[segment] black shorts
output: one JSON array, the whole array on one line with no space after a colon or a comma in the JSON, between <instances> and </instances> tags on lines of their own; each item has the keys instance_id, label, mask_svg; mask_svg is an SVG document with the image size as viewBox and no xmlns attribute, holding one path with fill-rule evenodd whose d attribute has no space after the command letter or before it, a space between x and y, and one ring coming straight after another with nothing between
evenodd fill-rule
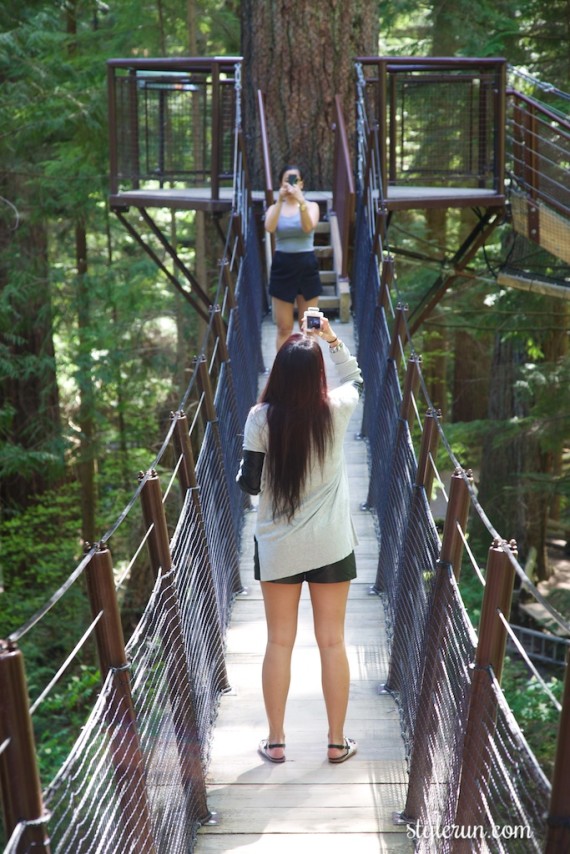
<instances>
[{"instance_id":1,"label":"black shorts","mask_svg":"<svg viewBox=\"0 0 570 854\"><path fill-rule=\"evenodd\" d=\"M274 254L271 269L269 285L269 292L271 296L286 302L294 303L297 296L301 295L306 301L316 298L322 293L322 286L320 278L318 261L313 251L293 253L277 251Z\"/></svg>"},{"instance_id":2,"label":"black shorts","mask_svg":"<svg viewBox=\"0 0 570 854\"><path fill-rule=\"evenodd\" d=\"M301 583L305 581L312 583L335 583L354 580L357 576L354 550L346 557L334 563L310 570L299 573L285 578L272 580L272 583L293 584ZM255 544L254 559L254 576L257 581L261 580L257 540L254 540Z\"/></svg>"}]
</instances>

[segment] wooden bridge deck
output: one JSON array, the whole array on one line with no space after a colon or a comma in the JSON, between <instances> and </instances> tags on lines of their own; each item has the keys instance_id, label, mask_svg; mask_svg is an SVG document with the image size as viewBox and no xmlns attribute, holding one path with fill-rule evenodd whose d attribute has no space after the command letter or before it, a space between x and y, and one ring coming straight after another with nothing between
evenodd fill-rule
<instances>
[{"instance_id":1,"label":"wooden bridge deck","mask_svg":"<svg viewBox=\"0 0 570 854\"><path fill-rule=\"evenodd\" d=\"M253 580L253 512L246 516L241 562L242 581L247 588L234 605L227 641L227 665L232 691L222 699L214 734L208 780L208 803L218 823L200 829L196 848L197 854L217 852L253 852L309 854L324 850L331 854L366 854L410 852L414 849L403 828L393 825L392 812L404 809L407 774L397 708L391 696L377 691L387 677L388 661L382 600L369 592L376 575L378 549L372 516L359 509L367 494L366 446L356 438L362 414L359 406L347 435L346 448L354 519L360 541L357 551L358 578L350 587L346 633L351 672L351 687L346 733L359 741L359 753L349 761L336 767L326 761L326 717L320 689L320 669L318 653L313 636L310 603L305 584L302 598L297 643L293 659L293 675L286 720L287 760L283 765L269 764L257 754L257 743L267 735L261 687L261 665L266 636L260 585ZM268 318L263 328L264 363L269 367L274 355L275 328ZM354 351L352 324L337 324L338 333Z\"/></svg>"}]
</instances>

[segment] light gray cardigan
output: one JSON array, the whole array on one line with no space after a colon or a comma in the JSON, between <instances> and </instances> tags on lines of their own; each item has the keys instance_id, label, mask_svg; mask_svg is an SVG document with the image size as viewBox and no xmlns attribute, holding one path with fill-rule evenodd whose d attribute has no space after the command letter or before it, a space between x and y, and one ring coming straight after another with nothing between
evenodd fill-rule
<instances>
[{"instance_id":1,"label":"light gray cardigan","mask_svg":"<svg viewBox=\"0 0 570 854\"><path fill-rule=\"evenodd\" d=\"M350 514L348 483L343 448L344 439L350 418L357 404L362 377L357 361L343 344L339 350L330 353L340 385L328 391L334 431L323 466L315 459L308 475L301 501L301 506L289 523L285 517L273 518L271 496L267 488L265 473L260 465L258 469L259 479L259 502L255 529L262 580L275 580L334 563L349 555L358 542ZM266 454L268 449L267 404L257 404L250 412L246 421L244 437L244 451ZM248 492L257 493L256 484L244 484L243 460L237 482Z\"/></svg>"}]
</instances>

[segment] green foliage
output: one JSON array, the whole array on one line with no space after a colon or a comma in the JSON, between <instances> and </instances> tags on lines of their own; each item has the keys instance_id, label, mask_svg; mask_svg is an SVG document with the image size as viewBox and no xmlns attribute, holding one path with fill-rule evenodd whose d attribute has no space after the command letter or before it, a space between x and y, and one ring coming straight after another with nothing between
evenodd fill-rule
<instances>
[{"instance_id":1,"label":"green foliage","mask_svg":"<svg viewBox=\"0 0 570 854\"><path fill-rule=\"evenodd\" d=\"M6 637L28 620L65 580L81 556L78 529L75 510L79 499L77 484L70 484L40 496L31 506L0 521L1 557L4 581L4 592L0 599L0 637ZM67 640L61 640L61 626L66 624L71 631L84 625L86 610L81 594L72 590L58 607L59 615L51 627L42 622L26 643L28 648L28 667L32 661L42 665L50 662L54 646L66 648ZM63 607L65 618L60 612Z\"/></svg>"},{"instance_id":2,"label":"green foliage","mask_svg":"<svg viewBox=\"0 0 570 854\"><path fill-rule=\"evenodd\" d=\"M42 702L33 718L40 777L44 787L51 781L66 759L90 713L101 686L99 672L94 666L81 665L77 674L64 678L54 691Z\"/></svg>"},{"instance_id":3,"label":"green foliage","mask_svg":"<svg viewBox=\"0 0 570 854\"><path fill-rule=\"evenodd\" d=\"M548 777L552 774L559 724L559 713L535 675L530 676L527 668L522 661L507 656L505 660L502 681L502 688L506 699L529 745ZM542 675L546 683L557 700L561 702L564 684L563 674L558 667L556 675Z\"/></svg>"}]
</instances>

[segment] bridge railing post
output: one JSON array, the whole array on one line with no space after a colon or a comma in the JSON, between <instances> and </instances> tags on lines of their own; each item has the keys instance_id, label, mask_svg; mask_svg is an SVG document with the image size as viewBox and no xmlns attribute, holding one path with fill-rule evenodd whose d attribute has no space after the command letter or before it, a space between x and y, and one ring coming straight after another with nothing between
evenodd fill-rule
<instances>
[{"instance_id":1,"label":"bridge railing post","mask_svg":"<svg viewBox=\"0 0 570 854\"><path fill-rule=\"evenodd\" d=\"M395 316L395 320L393 329L390 349L388 358L396 363L396 367L400 363L406 339L406 317L408 313L408 306L400 303L396 306Z\"/></svg>"},{"instance_id":2,"label":"bridge railing post","mask_svg":"<svg viewBox=\"0 0 570 854\"><path fill-rule=\"evenodd\" d=\"M420 367L421 357L416 355L411 355L408 360L402 396L402 401L400 409L400 416L403 422L407 422L409 430L412 431L415 415L415 409L413 403L418 391L420 379Z\"/></svg>"},{"instance_id":3,"label":"bridge railing post","mask_svg":"<svg viewBox=\"0 0 570 854\"><path fill-rule=\"evenodd\" d=\"M424 419L415 483L416 487L424 487L429 502L430 499L434 476L435 475L433 462L439 441L438 423L442 413L429 408L426 412Z\"/></svg>"},{"instance_id":4,"label":"bridge railing post","mask_svg":"<svg viewBox=\"0 0 570 854\"><path fill-rule=\"evenodd\" d=\"M389 293L394 279L395 271L395 264L394 259L392 256L385 254L382 259L381 268L380 284L378 293L377 302L385 311L387 310L389 301Z\"/></svg>"},{"instance_id":5,"label":"bridge railing post","mask_svg":"<svg viewBox=\"0 0 570 854\"><path fill-rule=\"evenodd\" d=\"M188 421L185 413L180 412L172 415L176 420L174 435L174 440L177 454L182 458L179 468L180 482L183 495L190 491L195 514L199 525L201 538L206 544L206 535L203 514L195 468L195 463L188 430ZM215 609L219 619L208 621L207 629L212 645L215 671L218 675L218 689L224 691L230 688L224 654L223 637L218 608ZM216 602L216 594L212 576L212 570L207 543L204 551L206 555L205 562L197 561L200 588L209 602Z\"/></svg>"},{"instance_id":6,"label":"bridge railing post","mask_svg":"<svg viewBox=\"0 0 570 854\"><path fill-rule=\"evenodd\" d=\"M167 524L162 500L159 478L155 471L150 471L147 476L142 474L140 479L146 478L140 494L144 521L149 532L148 545L152 568L160 587L164 610L170 617L161 624L163 654L166 668L169 696L178 751L182 784L185 791L189 821L205 822L212 816L207 806L204 770L202 765L200 735L195 705L196 694L191 682L181 623L179 605L172 577L172 565Z\"/></svg>"},{"instance_id":7,"label":"bridge railing post","mask_svg":"<svg viewBox=\"0 0 570 854\"><path fill-rule=\"evenodd\" d=\"M451 478L448 502L442 536L441 559L452 566L455 579L459 581L461 569L461 562L464 545L464 541L459 531L466 531L470 502L468 483L472 483L472 474L471 469L464 473L461 469L456 469Z\"/></svg>"},{"instance_id":8,"label":"bridge railing post","mask_svg":"<svg viewBox=\"0 0 570 854\"><path fill-rule=\"evenodd\" d=\"M437 717L434 711L433 697L439 673L444 664L438 652L442 647L452 601L451 571L458 580L463 546L463 540L457 528L466 531L469 506L469 493L462 472L458 469L452 477L439 559L437 563L424 648L424 662L418 700L418 712L410 762L409 784L404 812L397 817L398 822L410 822L420 817L424 800L424 787L430 784L433 762L434 731L437 725ZM425 715L421 725L418 719L420 715Z\"/></svg>"},{"instance_id":9,"label":"bridge railing post","mask_svg":"<svg viewBox=\"0 0 570 854\"><path fill-rule=\"evenodd\" d=\"M559 724L556 752L549 809L547 823L547 837L545 849L545 854L558 854L558 852L570 850L570 787L568 783L568 770L570 766L570 652L566 660L566 668L562 709Z\"/></svg>"},{"instance_id":10,"label":"bridge railing post","mask_svg":"<svg viewBox=\"0 0 570 854\"><path fill-rule=\"evenodd\" d=\"M215 407L214 398L206 357L202 356L196 360L197 381L200 392L204 396L203 421L205 427L208 422L217 422L217 416Z\"/></svg>"},{"instance_id":11,"label":"bridge railing post","mask_svg":"<svg viewBox=\"0 0 570 854\"><path fill-rule=\"evenodd\" d=\"M3 643L0 652L0 742L2 749L0 756L0 781L4 826L7 838L10 838L20 823L25 827L18 850L35 850L49 854L50 846L45 823L46 819L36 755L36 750L29 705L23 654L14 644Z\"/></svg>"},{"instance_id":12,"label":"bridge railing post","mask_svg":"<svg viewBox=\"0 0 570 854\"><path fill-rule=\"evenodd\" d=\"M498 615L499 611L507 620L510 612L515 570L503 545L499 540L495 540L489 551L486 578L470 694L466 729L462 752L461 779L455 819L455 826L467 828L481 827L484 822L485 810L482 793L490 772L491 760L490 744L495 732L497 709L497 700L492 692L491 681L492 674L500 683L506 644L506 629ZM454 852L468 851L460 841L454 848ZM512 540L509 547L516 552L516 544Z\"/></svg>"},{"instance_id":13,"label":"bridge railing post","mask_svg":"<svg viewBox=\"0 0 570 854\"><path fill-rule=\"evenodd\" d=\"M212 310L213 320L213 327L217 342L216 347L216 356L219 364L229 361L229 355L226 338L226 331L221 312L220 306L216 305Z\"/></svg>"},{"instance_id":14,"label":"bridge railing post","mask_svg":"<svg viewBox=\"0 0 570 854\"><path fill-rule=\"evenodd\" d=\"M400 666L397 652L407 647L406 639L409 633L409 623L406 619L406 612L410 591L406 589L402 581L401 560L399 561L393 621L394 625L394 633L392 641L392 652L386 686L387 690L398 690L398 674ZM407 517L405 537L410 537L410 520L413 519L422 497L422 489L426 493L428 502L433 474L430 478L431 468L425 464L418 466L414 490L412 494L410 511ZM420 454L420 460L429 459L429 454L434 454L439 436L436 426L437 415L428 409L424 422ZM406 551L403 539L401 555Z\"/></svg>"},{"instance_id":15,"label":"bridge railing post","mask_svg":"<svg viewBox=\"0 0 570 854\"><path fill-rule=\"evenodd\" d=\"M95 632L102 682L112 672L112 690L109 695L109 703L106 713L110 743L111 760L121 807L121 820L125 827L124 838L132 840L140 854L155 854L156 848L153 839L151 815L146 784L145 766L140 745L121 621L115 586L111 554L107 547L101 546L93 554L85 569L87 590L93 618L101 616L96 625Z\"/></svg>"}]
</instances>

